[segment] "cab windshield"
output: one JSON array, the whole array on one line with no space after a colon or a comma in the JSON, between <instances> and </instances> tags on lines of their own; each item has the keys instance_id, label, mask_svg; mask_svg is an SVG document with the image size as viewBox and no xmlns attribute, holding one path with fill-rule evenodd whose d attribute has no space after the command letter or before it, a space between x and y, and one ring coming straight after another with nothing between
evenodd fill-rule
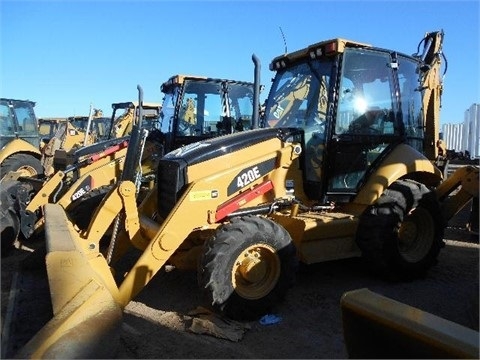
<instances>
[{"instance_id":1,"label":"cab windshield","mask_svg":"<svg viewBox=\"0 0 480 360\"><path fill-rule=\"evenodd\" d=\"M312 61L308 60L282 71L278 72L273 82L271 90L266 106L265 112L264 127L279 127L300 128L304 130L305 180L316 182L321 181L321 159L326 140L326 134L327 128L326 123L330 83L333 60L329 59Z\"/></svg>"},{"instance_id":2,"label":"cab windshield","mask_svg":"<svg viewBox=\"0 0 480 360\"><path fill-rule=\"evenodd\" d=\"M30 143L37 149L40 145L40 137L38 131L38 123L34 111L34 107L35 103L30 101L3 99L0 100L0 146L3 146L14 139L19 138Z\"/></svg>"},{"instance_id":3,"label":"cab windshield","mask_svg":"<svg viewBox=\"0 0 480 360\"><path fill-rule=\"evenodd\" d=\"M12 135L13 136L15 134L16 130L15 120L12 112L11 112L7 102L2 101L0 104L0 132L2 136Z\"/></svg>"},{"instance_id":4,"label":"cab windshield","mask_svg":"<svg viewBox=\"0 0 480 360\"><path fill-rule=\"evenodd\" d=\"M12 135L17 134L20 136L38 136L37 122L32 105L28 102L24 101L14 101L12 106L10 107L7 101L1 101L0 106L0 115L1 119L0 123L1 135Z\"/></svg>"},{"instance_id":5,"label":"cab windshield","mask_svg":"<svg viewBox=\"0 0 480 360\"><path fill-rule=\"evenodd\" d=\"M264 127L294 127L306 129L324 122L326 118L328 94L332 65L331 60L316 60L301 63L282 71L278 72L273 82L270 95L266 105Z\"/></svg>"}]
</instances>

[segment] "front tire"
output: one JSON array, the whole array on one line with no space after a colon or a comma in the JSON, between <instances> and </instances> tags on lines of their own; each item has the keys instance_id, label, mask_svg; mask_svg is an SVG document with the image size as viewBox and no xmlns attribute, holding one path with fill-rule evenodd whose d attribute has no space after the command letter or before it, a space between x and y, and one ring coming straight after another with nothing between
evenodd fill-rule
<instances>
[{"instance_id":1,"label":"front tire","mask_svg":"<svg viewBox=\"0 0 480 360\"><path fill-rule=\"evenodd\" d=\"M271 220L255 216L247 216L232 219L230 223L221 226L206 244L206 249L199 265L199 285L206 293L213 306L217 308L231 319L244 320L250 320L255 319L268 312L279 302L283 299L289 288L294 284L298 262L294 245L289 234L283 227Z\"/></svg>"},{"instance_id":2,"label":"front tire","mask_svg":"<svg viewBox=\"0 0 480 360\"><path fill-rule=\"evenodd\" d=\"M12 171L21 172L23 176L31 177L43 174L44 170L43 166L40 160L33 156L34 155L20 153L12 155L5 159L1 165L1 177L3 178L8 172Z\"/></svg>"},{"instance_id":3,"label":"front tire","mask_svg":"<svg viewBox=\"0 0 480 360\"><path fill-rule=\"evenodd\" d=\"M389 187L374 204L367 208L360 217L357 233L357 243L362 251L362 256L372 268L376 272L392 280L409 280L423 276L429 268L435 264L440 250L444 246L443 237L444 223L442 219L439 204L434 193L428 190L425 185L411 180L398 180Z\"/></svg>"}]
</instances>

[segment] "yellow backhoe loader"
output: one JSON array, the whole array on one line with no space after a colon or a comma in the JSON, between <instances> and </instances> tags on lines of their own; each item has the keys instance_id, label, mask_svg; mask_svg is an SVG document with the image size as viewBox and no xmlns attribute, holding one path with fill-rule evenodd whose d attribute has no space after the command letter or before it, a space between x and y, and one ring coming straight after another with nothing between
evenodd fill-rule
<instances>
[{"instance_id":1,"label":"yellow backhoe loader","mask_svg":"<svg viewBox=\"0 0 480 360\"><path fill-rule=\"evenodd\" d=\"M14 99L0 98L0 178L3 178L9 171L18 171L27 176L34 176L38 174L43 174L43 168L41 163L40 142L40 136L38 130L38 122L34 110L35 103L31 101Z\"/></svg>"},{"instance_id":2,"label":"yellow backhoe loader","mask_svg":"<svg viewBox=\"0 0 480 360\"><path fill-rule=\"evenodd\" d=\"M89 116L73 116L62 120L58 119L46 119L42 121L41 125L50 125L50 133L55 127L54 135L47 139L41 138L45 143L41 149L42 156L41 161L44 168L45 176L50 177L55 171L55 154L60 150L67 153L72 153L81 148L109 138L109 119L103 116L102 110L95 109L91 106Z\"/></svg>"},{"instance_id":3,"label":"yellow backhoe loader","mask_svg":"<svg viewBox=\"0 0 480 360\"><path fill-rule=\"evenodd\" d=\"M213 307L234 319L255 319L264 314L283 298L294 283L298 261L308 264L351 257L362 257L379 276L399 280L423 276L436 262L443 244L443 230L448 220L473 196L478 196L478 167L466 167L445 180L436 164L440 101L443 86L441 74L443 31L427 33L422 41L424 50L413 56L345 39L326 40L273 59L270 68L276 72L265 106L263 128L231 134L187 145L169 153L159 160L155 185L137 206L135 179L136 152L127 150L123 174L96 209L87 228L78 229L58 204L45 204L46 264L52 317L15 356L23 358L112 357L124 308L162 268L197 269L199 283ZM139 128L134 126L128 150L139 140ZM109 231L111 236L108 243L101 241Z\"/></svg>"},{"instance_id":4,"label":"yellow backhoe loader","mask_svg":"<svg viewBox=\"0 0 480 360\"><path fill-rule=\"evenodd\" d=\"M39 118L39 131L41 138L40 151L48 144L53 148L62 142L64 148L69 149L88 145L103 140L108 139L109 133L109 125L110 119L103 116L103 112L98 109L94 109L90 116L74 116L62 118ZM52 138L57 138L56 143L52 143ZM91 136L84 137L87 131ZM62 136L68 137L64 140L61 140ZM87 126L92 128L87 130Z\"/></svg>"},{"instance_id":5,"label":"yellow backhoe loader","mask_svg":"<svg viewBox=\"0 0 480 360\"><path fill-rule=\"evenodd\" d=\"M39 118L38 121L39 125L40 143L40 151L42 151L43 147L54 137L58 129L61 124L67 121L66 117L61 118L59 117L49 117L47 118Z\"/></svg>"},{"instance_id":6,"label":"yellow backhoe loader","mask_svg":"<svg viewBox=\"0 0 480 360\"><path fill-rule=\"evenodd\" d=\"M171 77L161 85L161 91L165 94L163 102L161 120L161 131L164 136L165 153L177 148L205 139L251 129L259 125L254 123L253 117L254 109L258 109L258 104L254 104L254 83L243 81L179 74ZM259 65L255 63L256 73Z\"/></svg>"}]
</instances>

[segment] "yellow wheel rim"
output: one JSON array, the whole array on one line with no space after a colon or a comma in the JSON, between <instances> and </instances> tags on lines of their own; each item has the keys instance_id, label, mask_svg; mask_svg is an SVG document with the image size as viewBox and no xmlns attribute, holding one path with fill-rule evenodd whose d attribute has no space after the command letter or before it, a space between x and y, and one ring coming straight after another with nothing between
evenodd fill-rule
<instances>
[{"instance_id":1,"label":"yellow wheel rim","mask_svg":"<svg viewBox=\"0 0 480 360\"><path fill-rule=\"evenodd\" d=\"M33 167L28 165L24 165L17 169L16 171L21 173L22 175L23 176L28 177L37 175L37 170Z\"/></svg>"},{"instance_id":2,"label":"yellow wheel rim","mask_svg":"<svg viewBox=\"0 0 480 360\"><path fill-rule=\"evenodd\" d=\"M401 225L398 233L399 243L399 250L404 259L411 262L417 262L423 259L429 252L433 244L435 233L435 224L429 212L422 208L417 208L405 218Z\"/></svg>"},{"instance_id":3,"label":"yellow wheel rim","mask_svg":"<svg viewBox=\"0 0 480 360\"><path fill-rule=\"evenodd\" d=\"M277 283L281 272L281 263L277 253L274 248L266 244L256 244L245 249L237 258L232 269L232 283L236 292L243 298L253 300L263 298L271 292Z\"/></svg>"}]
</instances>

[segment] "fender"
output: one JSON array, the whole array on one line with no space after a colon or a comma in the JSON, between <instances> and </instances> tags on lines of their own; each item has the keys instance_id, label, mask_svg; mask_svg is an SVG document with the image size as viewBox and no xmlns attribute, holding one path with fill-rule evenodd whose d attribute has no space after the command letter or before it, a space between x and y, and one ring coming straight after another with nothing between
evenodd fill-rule
<instances>
[{"instance_id":1,"label":"fender","mask_svg":"<svg viewBox=\"0 0 480 360\"><path fill-rule=\"evenodd\" d=\"M385 158L373 174L369 178L355 198L353 202L360 205L369 205L374 203L386 189L395 181L408 174L408 178L415 174L423 177L425 184L438 185L442 179L442 173L432 162L423 155L408 145L404 144L400 144Z\"/></svg>"},{"instance_id":2,"label":"fender","mask_svg":"<svg viewBox=\"0 0 480 360\"><path fill-rule=\"evenodd\" d=\"M28 142L24 140L20 139L15 139L10 142L3 147L0 152L0 163L2 163L5 159L14 154L19 153L24 153L29 154L34 156L40 160L41 156L40 150Z\"/></svg>"}]
</instances>

